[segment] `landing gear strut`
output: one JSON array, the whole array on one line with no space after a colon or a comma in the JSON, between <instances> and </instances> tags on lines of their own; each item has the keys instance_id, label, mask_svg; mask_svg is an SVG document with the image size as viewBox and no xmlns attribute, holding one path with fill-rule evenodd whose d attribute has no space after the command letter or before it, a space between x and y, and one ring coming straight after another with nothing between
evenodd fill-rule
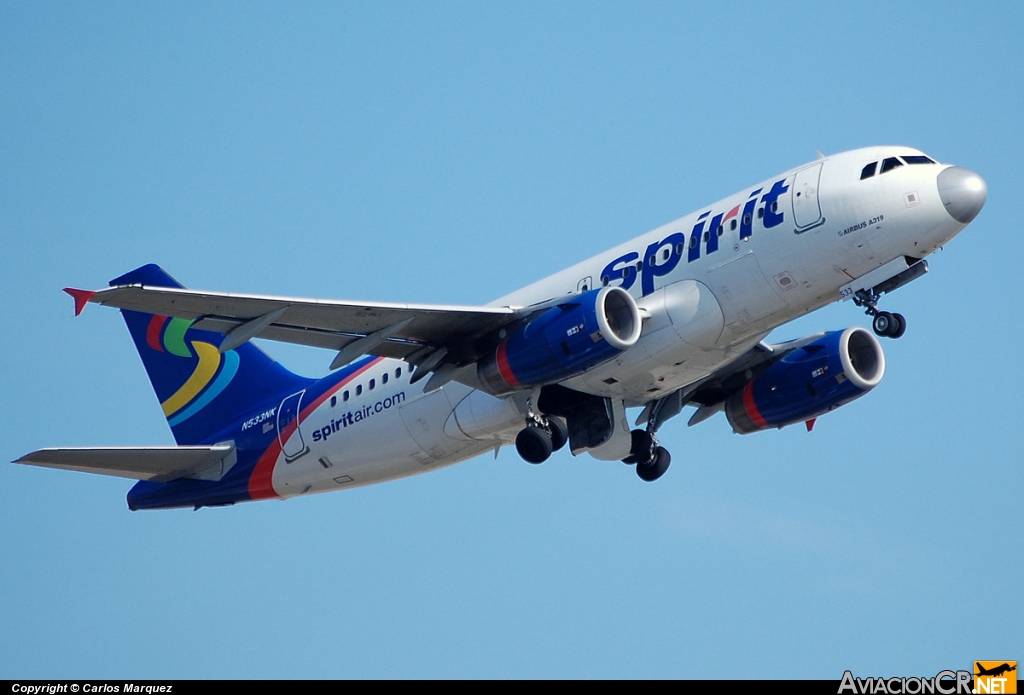
<instances>
[{"instance_id":1,"label":"landing gear strut","mask_svg":"<svg viewBox=\"0 0 1024 695\"><path fill-rule=\"evenodd\" d=\"M623 462L632 465L636 465L636 473L643 481L652 482L661 477L667 470L671 462L671 454L663 447L659 446L654 433L649 430L641 430L637 429L631 431L632 443L630 454Z\"/></svg>"},{"instance_id":2,"label":"landing gear strut","mask_svg":"<svg viewBox=\"0 0 1024 695\"><path fill-rule=\"evenodd\" d=\"M527 421L527 426L516 436L516 449L521 458L532 464L540 464L547 460L553 451L561 449L566 443L568 439L568 432L564 423L559 418L533 415Z\"/></svg>"},{"instance_id":3,"label":"landing gear strut","mask_svg":"<svg viewBox=\"0 0 1024 695\"><path fill-rule=\"evenodd\" d=\"M521 458L532 464L539 464L547 460L551 454L566 445L570 437L566 420L572 428L573 446L580 450L592 449L604 445L612 435L616 422L611 415L614 405L606 399L579 393L573 398L566 397L571 391L559 386L548 386L541 397L543 412L534 409L532 397L527 399L525 426L516 436L516 449ZM670 466L671 456L665 448L659 445L656 434L662 423L680 413L690 396L678 391L649 403L639 422L646 420L646 429L632 429L629 454L623 461L634 466L638 477L649 483L662 477ZM622 452L617 440L615 447L617 451ZM620 408L620 417L625 415Z\"/></svg>"},{"instance_id":4,"label":"landing gear strut","mask_svg":"<svg viewBox=\"0 0 1024 695\"><path fill-rule=\"evenodd\" d=\"M860 307L866 307L865 313L872 317L872 326L876 335L895 339L903 336L906 332L907 322L903 314L881 311L876 307L880 295L871 290L862 290L856 292L853 298L854 303Z\"/></svg>"}]
</instances>

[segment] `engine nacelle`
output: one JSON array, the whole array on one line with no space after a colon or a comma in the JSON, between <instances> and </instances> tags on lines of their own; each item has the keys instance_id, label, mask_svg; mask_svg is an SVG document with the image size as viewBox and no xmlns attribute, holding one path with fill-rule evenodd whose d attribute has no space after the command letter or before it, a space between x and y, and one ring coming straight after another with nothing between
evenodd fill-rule
<instances>
[{"instance_id":1,"label":"engine nacelle","mask_svg":"<svg viewBox=\"0 0 1024 695\"><path fill-rule=\"evenodd\" d=\"M615 287L606 287L583 293L542 314L504 339L492 355L480 361L478 367L479 380L496 395L560 381L577 375L610 359L637 343L641 332L641 320L636 303L628 291Z\"/></svg>"},{"instance_id":2,"label":"engine nacelle","mask_svg":"<svg viewBox=\"0 0 1024 695\"><path fill-rule=\"evenodd\" d=\"M765 369L726 401L725 412L734 432L745 434L770 428L777 428L815 418L859 398L877 385L884 375L885 365L884 353L876 337L864 328L852 327L842 331L834 331L788 354Z\"/></svg>"}]
</instances>

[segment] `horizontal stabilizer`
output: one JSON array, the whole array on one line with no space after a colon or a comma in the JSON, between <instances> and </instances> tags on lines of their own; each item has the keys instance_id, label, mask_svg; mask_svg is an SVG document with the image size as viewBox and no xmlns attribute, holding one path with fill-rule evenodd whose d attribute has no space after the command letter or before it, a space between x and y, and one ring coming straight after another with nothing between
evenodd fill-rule
<instances>
[{"instance_id":1,"label":"horizontal stabilizer","mask_svg":"<svg viewBox=\"0 0 1024 695\"><path fill-rule=\"evenodd\" d=\"M221 478L235 461L234 447L230 445L209 446L49 448L36 451L17 459L14 463L116 476L132 479L161 482L187 477L216 480Z\"/></svg>"}]
</instances>

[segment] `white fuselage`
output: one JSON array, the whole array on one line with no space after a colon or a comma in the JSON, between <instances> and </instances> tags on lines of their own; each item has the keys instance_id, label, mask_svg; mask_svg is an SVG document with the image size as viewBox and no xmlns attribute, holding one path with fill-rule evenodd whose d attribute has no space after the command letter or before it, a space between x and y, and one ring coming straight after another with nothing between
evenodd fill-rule
<instances>
[{"instance_id":1,"label":"white fuselage","mask_svg":"<svg viewBox=\"0 0 1024 695\"><path fill-rule=\"evenodd\" d=\"M948 164L906 165L861 181L863 166L893 156L922 154L907 147L874 147L823 158L771 178L492 302L494 306L524 307L606 285L624 286L636 300L645 322L639 342L615 358L562 383L570 388L615 399L628 407L639 406L707 377L745 353L776 327L837 300L842 287L902 255L919 259L933 253L965 227L947 213L936 185L937 176ZM335 395L306 416L293 436L301 437L308 452L286 463L283 452L273 472L273 488L282 497L380 482L459 462L512 442L525 421L525 398L514 396L499 398L456 382L425 394L426 381L410 384L407 364L383 357L335 389Z\"/></svg>"}]
</instances>

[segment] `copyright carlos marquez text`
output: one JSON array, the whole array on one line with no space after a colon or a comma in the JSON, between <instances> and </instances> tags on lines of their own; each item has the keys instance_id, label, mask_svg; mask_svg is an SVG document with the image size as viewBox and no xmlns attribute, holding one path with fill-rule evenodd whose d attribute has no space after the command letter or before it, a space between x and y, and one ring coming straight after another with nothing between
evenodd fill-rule
<instances>
[{"instance_id":1,"label":"copyright carlos marquez text","mask_svg":"<svg viewBox=\"0 0 1024 695\"><path fill-rule=\"evenodd\" d=\"M137 693L148 695L167 693L173 693L173 685L165 684L160 685L127 683L87 683L49 683L44 685L12 684L11 692L21 695L53 695L71 693L80 693L84 694Z\"/></svg>"}]
</instances>

